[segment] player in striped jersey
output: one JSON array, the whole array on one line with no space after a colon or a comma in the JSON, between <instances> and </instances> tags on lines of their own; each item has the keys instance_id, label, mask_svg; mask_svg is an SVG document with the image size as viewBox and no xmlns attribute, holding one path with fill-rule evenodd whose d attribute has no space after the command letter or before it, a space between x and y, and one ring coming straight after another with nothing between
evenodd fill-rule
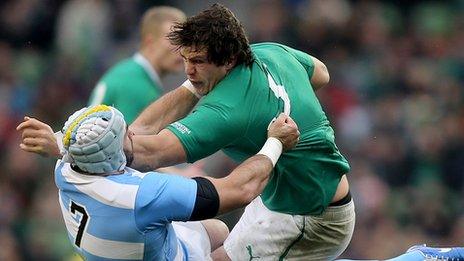
<instances>
[{"instance_id":1,"label":"player in striped jersey","mask_svg":"<svg viewBox=\"0 0 464 261\"><path fill-rule=\"evenodd\" d=\"M247 204L261 192L268 179L270 173L282 150L291 148L297 141L299 133L295 124L289 117L282 115L269 128L269 140L260 152L237 167L227 178L219 179L200 177L191 179L179 176L152 172L143 173L125 166L127 161L123 148L123 142L131 142L123 116L118 110L103 104L79 110L70 117L62 130L61 145L65 156L56 163L55 174L55 181L59 191L59 201L69 237L77 251L87 260L208 260L210 252L221 245L228 233L227 228L220 220L195 221L214 217L216 215ZM45 125L34 119L28 119L17 127L23 131L23 137L31 138L32 133Z\"/></svg>"}]
</instances>

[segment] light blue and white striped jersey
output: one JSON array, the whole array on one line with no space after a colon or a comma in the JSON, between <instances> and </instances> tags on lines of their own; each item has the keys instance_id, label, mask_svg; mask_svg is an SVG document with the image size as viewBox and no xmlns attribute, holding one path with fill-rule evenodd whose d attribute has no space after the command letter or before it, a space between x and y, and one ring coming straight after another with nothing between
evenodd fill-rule
<instances>
[{"instance_id":1,"label":"light blue and white striped jersey","mask_svg":"<svg viewBox=\"0 0 464 261\"><path fill-rule=\"evenodd\" d=\"M187 221L190 217L194 207L197 189L197 185L194 180L178 176L154 172L142 173L126 167L124 174L112 175L106 177L81 174L71 169L70 164L58 160L55 169L55 181L59 191L59 201L69 237L75 248L87 260L187 260L188 256L187 250L183 242L178 239L170 221Z\"/></svg>"}]
</instances>

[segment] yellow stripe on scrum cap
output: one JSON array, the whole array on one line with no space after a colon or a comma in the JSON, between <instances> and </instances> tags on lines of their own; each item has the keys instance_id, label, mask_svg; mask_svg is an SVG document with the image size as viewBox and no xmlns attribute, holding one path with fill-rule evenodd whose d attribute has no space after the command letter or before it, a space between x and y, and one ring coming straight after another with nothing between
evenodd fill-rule
<instances>
[{"instance_id":1,"label":"yellow stripe on scrum cap","mask_svg":"<svg viewBox=\"0 0 464 261\"><path fill-rule=\"evenodd\" d=\"M106 111L111 111L111 107L106 105L100 104L102 105L97 105L90 108L85 112L83 113L72 122L66 131L65 135L63 137L63 146L68 147L70 142L71 136L71 134L81 120L90 115L97 112Z\"/></svg>"}]
</instances>

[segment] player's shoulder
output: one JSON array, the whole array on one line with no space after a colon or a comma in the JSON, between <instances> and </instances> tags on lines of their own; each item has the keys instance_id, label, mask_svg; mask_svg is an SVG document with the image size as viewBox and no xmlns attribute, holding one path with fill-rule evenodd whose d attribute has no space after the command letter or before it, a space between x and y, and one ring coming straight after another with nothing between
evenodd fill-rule
<instances>
[{"instance_id":1,"label":"player's shoulder","mask_svg":"<svg viewBox=\"0 0 464 261\"><path fill-rule=\"evenodd\" d=\"M137 63L131 58L127 58L117 63L108 69L102 77L99 82L104 83L108 91L123 91L127 90L127 85L131 83L131 86L138 86L142 83L148 82L144 74L144 69Z\"/></svg>"},{"instance_id":2,"label":"player's shoulder","mask_svg":"<svg viewBox=\"0 0 464 261\"><path fill-rule=\"evenodd\" d=\"M136 62L135 62L133 58L128 58L118 62L108 69L104 74L102 78L103 81L108 83L109 82L113 83L114 82L119 82L125 79L128 79L128 76L136 76L140 74L143 74L144 71L142 67Z\"/></svg>"},{"instance_id":3,"label":"player's shoulder","mask_svg":"<svg viewBox=\"0 0 464 261\"><path fill-rule=\"evenodd\" d=\"M249 66L243 65L239 65L229 72L227 76L217 83L213 90L200 101L199 106L204 105L210 108L216 108L221 110L221 113L242 114L244 110L248 110L257 96L262 92L262 84L266 79L265 74L261 66L256 60Z\"/></svg>"},{"instance_id":4,"label":"player's shoulder","mask_svg":"<svg viewBox=\"0 0 464 261\"><path fill-rule=\"evenodd\" d=\"M278 47L282 46L286 46L280 43L274 42L258 42L260 43L255 43L251 44L251 48L253 49L258 48L273 47L278 46Z\"/></svg>"},{"instance_id":5,"label":"player's shoulder","mask_svg":"<svg viewBox=\"0 0 464 261\"><path fill-rule=\"evenodd\" d=\"M251 44L251 48L253 52L272 51L285 51L290 47L288 46L280 43L272 42L260 42L262 43L257 43Z\"/></svg>"},{"instance_id":6,"label":"player's shoulder","mask_svg":"<svg viewBox=\"0 0 464 261\"><path fill-rule=\"evenodd\" d=\"M128 58L121 60L116 63L107 70L107 73L110 73L119 71L135 67L139 67L137 63L135 62L133 58Z\"/></svg>"},{"instance_id":7,"label":"player's shoulder","mask_svg":"<svg viewBox=\"0 0 464 261\"><path fill-rule=\"evenodd\" d=\"M266 42L262 43L252 44L252 51L255 56L259 59L279 59L277 60L288 58L290 53L293 57L294 56L308 55L305 52L290 46L284 44L272 42Z\"/></svg>"}]
</instances>

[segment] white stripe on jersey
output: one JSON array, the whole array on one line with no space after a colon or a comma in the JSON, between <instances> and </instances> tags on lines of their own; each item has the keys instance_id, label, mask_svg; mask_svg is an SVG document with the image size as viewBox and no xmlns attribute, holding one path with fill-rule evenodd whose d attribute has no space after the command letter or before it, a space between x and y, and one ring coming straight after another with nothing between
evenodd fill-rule
<instances>
[{"instance_id":1,"label":"white stripe on jersey","mask_svg":"<svg viewBox=\"0 0 464 261\"><path fill-rule=\"evenodd\" d=\"M144 253L144 243L132 243L108 240L98 238L84 231L82 238L81 244L80 248L91 254L99 257L115 259L126 260L142 260ZM72 217L70 213L65 207L62 202L61 195L59 195L59 201L65 222L66 227L70 235L74 238L76 237L79 225L79 223Z\"/></svg>"},{"instance_id":2,"label":"white stripe on jersey","mask_svg":"<svg viewBox=\"0 0 464 261\"><path fill-rule=\"evenodd\" d=\"M97 105L102 103L107 89L106 83L102 82L98 83L93 92L92 100L89 102L89 106L92 106Z\"/></svg>"},{"instance_id":3,"label":"white stripe on jersey","mask_svg":"<svg viewBox=\"0 0 464 261\"><path fill-rule=\"evenodd\" d=\"M163 85L158 74L151 64L150 63L141 53L137 52L133 57L134 61L140 65L146 72L149 76L151 80L161 88Z\"/></svg>"},{"instance_id":4,"label":"white stripe on jersey","mask_svg":"<svg viewBox=\"0 0 464 261\"><path fill-rule=\"evenodd\" d=\"M281 98L283 100L284 104L284 114L288 116L290 115L291 109L291 105L288 94L287 93L284 86L282 85L277 85L268 69L267 68L266 64L263 64L267 72L267 76L270 89L271 89L277 98Z\"/></svg>"},{"instance_id":5,"label":"white stripe on jersey","mask_svg":"<svg viewBox=\"0 0 464 261\"><path fill-rule=\"evenodd\" d=\"M110 180L104 177L87 175L77 173L72 170L69 165L65 165L61 172L67 182L75 186L78 190L87 195L104 204L115 207L129 209L134 209L138 186L118 183Z\"/></svg>"},{"instance_id":6,"label":"white stripe on jersey","mask_svg":"<svg viewBox=\"0 0 464 261\"><path fill-rule=\"evenodd\" d=\"M74 238L76 237L78 231L79 223L74 219L71 216L67 209L63 204L61 196L61 194L60 192L58 193L59 197L59 202L63 216L65 223L65 225L70 235Z\"/></svg>"}]
</instances>

